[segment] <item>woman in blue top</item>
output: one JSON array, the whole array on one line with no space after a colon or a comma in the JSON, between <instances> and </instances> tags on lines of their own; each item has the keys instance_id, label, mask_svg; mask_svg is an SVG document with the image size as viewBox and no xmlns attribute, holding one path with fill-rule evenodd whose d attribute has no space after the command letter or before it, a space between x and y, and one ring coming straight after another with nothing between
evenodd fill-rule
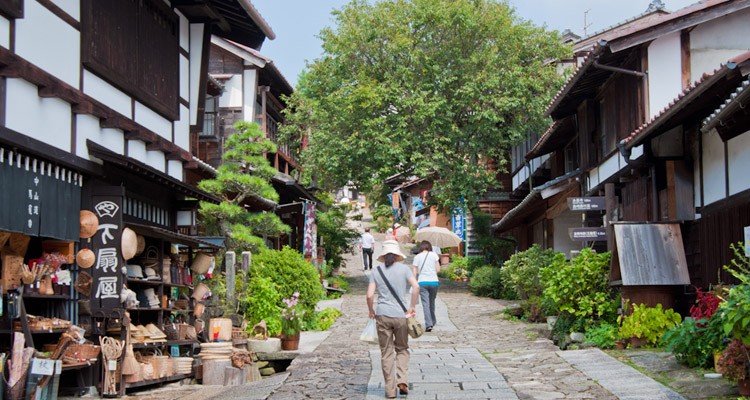
<instances>
[{"instance_id":1,"label":"woman in blue top","mask_svg":"<svg viewBox=\"0 0 750 400\"><path fill-rule=\"evenodd\" d=\"M418 285L410 268L401 262L405 257L401 252L398 242L386 239L383 243L383 253L377 260L385 264L380 265L371 273L366 298L370 319L376 319L378 338L381 354L381 361L385 384L385 394L387 398L395 398L397 387L399 393L404 395L408 394L408 370L410 355L409 353L407 319L415 314L414 308L417 301L417 293ZM412 287L412 294L409 305L409 309L405 312L395 295L399 295L401 303L405 303L404 294L408 291L408 287ZM377 291L377 309L374 303L374 298ZM388 281L393 290L386 284L384 278Z\"/></svg>"},{"instance_id":2,"label":"woman in blue top","mask_svg":"<svg viewBox=\"0 0 750 400\"><path fill-rule=\"evenodd\" d=\"M422 241L419 246L421 252L414 257L412 268L413 273L418 277L418 284L420 288L420 296L424 313L425 324L427 333L431 331L436 322L435 309L435 302L439 284L437 275L440 270L439 256L432 250L432 244L428 241Z\"/></svg>"}]
</instances>

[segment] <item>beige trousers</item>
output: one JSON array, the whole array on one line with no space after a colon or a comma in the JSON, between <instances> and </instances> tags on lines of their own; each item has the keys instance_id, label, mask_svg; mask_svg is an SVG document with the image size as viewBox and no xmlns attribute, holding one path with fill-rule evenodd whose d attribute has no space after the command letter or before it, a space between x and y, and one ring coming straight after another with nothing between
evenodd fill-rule
<instances>
[{"instance_id":1,"label":"beige trousers","mask_svg":"<svg viewBox=\"0 0 750 400\"><path fill-rule=\"evenodd\" d=\"M397 387L397 383L404 383L408 385L408 368L410 357L408 342L408 336L407 323L405 318L397 318L382 316L376 316L377 330L381 355L382 370L385 383L385 393L386 397L391 398L396 397Z\"/></svg>"}]
</instances>

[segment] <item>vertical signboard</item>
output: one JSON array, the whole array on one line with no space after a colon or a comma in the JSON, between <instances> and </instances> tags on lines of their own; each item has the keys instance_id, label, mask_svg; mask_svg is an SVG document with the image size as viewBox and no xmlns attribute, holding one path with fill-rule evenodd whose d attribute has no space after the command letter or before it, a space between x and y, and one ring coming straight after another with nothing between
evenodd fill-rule
<instances>
[{"instance_id":1,"label":"vertical signboard","mask_svg":"<svg viewBox=\"0 0 750 400\"><path fill-rule=\"evenodd\" d=\"M105 315L109 315L113 309L121 308L120 295L123 284L123 275L122 268L124 264L121 253L121 236L123 228L122 211L122 204L124 196L124 187L102 187L95 189L92 197L93 211L99 219L99 224L97 232L92 239L92 249L96 256L96 261L91 271L93 279L91 287L91 310L95 316L97 311L104 311Z\"/></svg>"},{"instance_id":2,"label":"vertical signboard","mask_svg":"<svg viewBox=\"0 0 750 400\"><path fill-rule=\"evenodd\" d=\"M317 242L316 216L315 212L316 204L312 202L305 202L304 207L304 224L303 247L303 255L307 258L316 258L316 240Z\"/></svg>"},{"instance_id":3,"label":"vertical signboard","mask_svg":"<svg viewBox=\"0 0 750 400\"><path fill-rule=\"evenodd\" d=\"M458 236L464 241L466 240L465 233L465 211L463 207L464 202L462 197L461 202L462 206L454 207L452 211L451 219L453 232Z\"/></svg>"}]
</instances>

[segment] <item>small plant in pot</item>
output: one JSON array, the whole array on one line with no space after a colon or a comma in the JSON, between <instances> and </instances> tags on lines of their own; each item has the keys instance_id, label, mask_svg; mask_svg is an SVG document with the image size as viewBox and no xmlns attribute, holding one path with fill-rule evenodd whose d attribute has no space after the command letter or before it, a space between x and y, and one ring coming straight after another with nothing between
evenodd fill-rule
<instances>
[{"instance_id":1,"label":"small plant in pot","mask_svg":"<svg viewBox=\"0 0 750 400\"><path fill-rule=\"evenodd\" d=\"M742 341L734 338L722 353L717 362L717 369L728 379L738 383L741 396L746 396L750 395L750 346L745 345Z\"/></svg>"},{"instance_id":2,"label":"small plant in pot","mask_svg":"<svg viewBox=\"0 0 750 400\"><path fill-rule=\"evenodd\" d=\"M656 307L649 307L643 303L639 305L633 305L633 310L630 315L617 317L620 325L619 334L620 339L629 339L631 347L642 347L655 345L662 335L681 322L681 316L671 309L663 310L662 305L658 303Z\"/></svg>"}]
</instances>

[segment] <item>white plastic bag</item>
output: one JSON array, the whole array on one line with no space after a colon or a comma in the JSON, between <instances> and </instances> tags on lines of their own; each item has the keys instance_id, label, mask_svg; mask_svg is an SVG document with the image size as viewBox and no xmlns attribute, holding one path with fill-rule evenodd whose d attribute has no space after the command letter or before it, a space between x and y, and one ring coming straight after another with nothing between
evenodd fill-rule
<instances>
[{"instance_id":1,"label":"white plastic bag","mask_svg":"<svg viewBox=\"0 0 750 400\"><path fill-rule=\"evenodd\" d=\"M375 319L369 319L360 337L360 340L370 343L378 343L378 338Z\"/></svg>"}]
</instances>

